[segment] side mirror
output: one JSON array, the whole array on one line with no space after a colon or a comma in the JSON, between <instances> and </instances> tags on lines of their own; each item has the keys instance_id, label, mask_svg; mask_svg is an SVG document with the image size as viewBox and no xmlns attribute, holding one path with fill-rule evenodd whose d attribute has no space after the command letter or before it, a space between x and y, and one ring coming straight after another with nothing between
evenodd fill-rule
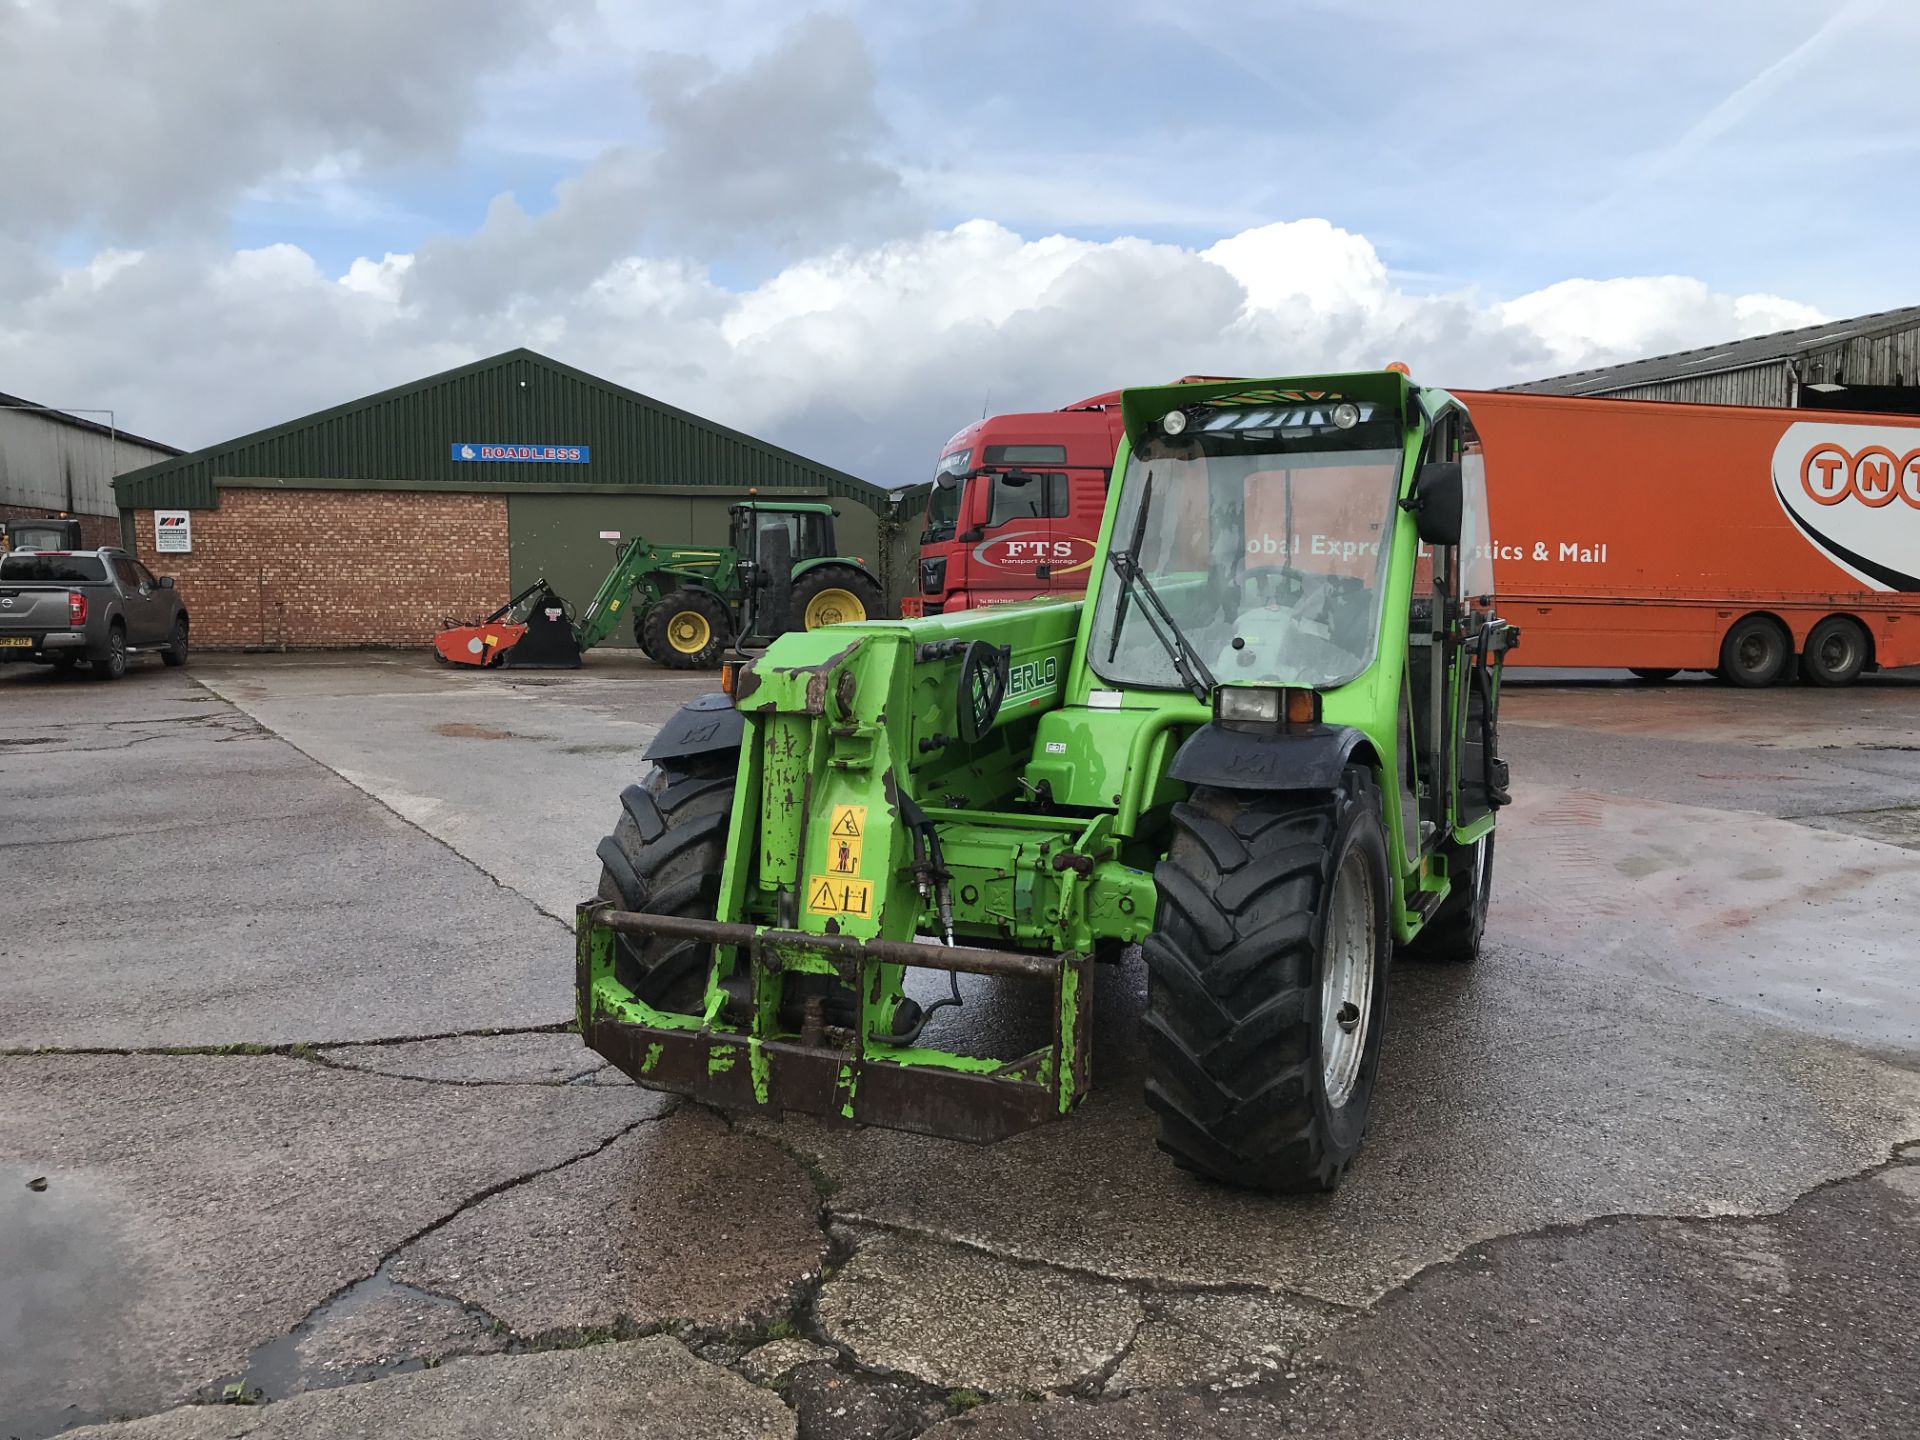
<instances>
[{"instance_id":1,"label":"side mirror","mask_svg":"<svg viewBox=\"0 0 1920 1440\"><path fill-rule=\"evenodd\" d=\"M175 579L171 575L158 577L158 585L161 589L170 590L175 588Z\"/></svg>"},{"instance_id":2,"label":"side mirror","mask_svg":"<svg viewBox=\"0 0 1920 1440\"><path fill-rule=\"evenodd\" d=\"M1437 461L1424 464L1417 474L1411 495L1405 506L1414 513L1419 539L1428 545L1451 547L1459 544L1462 528L1463 491L1461 467L1458 461Z\"/></svg>"}]
</instances>

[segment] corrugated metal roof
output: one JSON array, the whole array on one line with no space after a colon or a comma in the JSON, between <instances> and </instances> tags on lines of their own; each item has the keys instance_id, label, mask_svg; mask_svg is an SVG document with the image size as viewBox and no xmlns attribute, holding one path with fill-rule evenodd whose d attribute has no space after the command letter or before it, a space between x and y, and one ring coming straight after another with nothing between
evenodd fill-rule
<instances>
[{"instance_id":1,"label":"corrugated metal roof","mask_svg":"<svg viewBox=\"0 0 1920 1440\"><path fill-rule=\"evenodd\" d=\"M177 456L186 453L179 447L145 438L122 429L108 426L61 409L49 407L8 394L0 393L0 409L23 409L53 421L102 436L110 436L127 443Z\"/></svg>"},{"instance_id":2,"label":"corrugated metal roof","mask_svg":"<svg viewBox=\"0 0 1920 1440\"><path fill-rule=\"evenodd\" d=\"M452 484L478 490L590 484L691 486L733 489L810 487L886 512L887 494L865 481L523 348L431 376L119 476L115 493L122 508L212 508L224 478L325 482L329 479ZM464 443L590 446L591 462L583 465L512 461L477 463L453 459L452 446Z\"/></svg>"},{"instance_id":3,"label":"corrugated metal roof","mask_svg":"<svg viewBox=\"0 0 1920 1440\"><path fill-rule=\"evenodd\" d=\"M1920 326L1920 306L1912 306L1680 352L1504 387L1513 391L1571 395L1599 395L1643 385L1758 366L1797 357L1847 341L1869 338Z\"/></svg>"}]
</instances>

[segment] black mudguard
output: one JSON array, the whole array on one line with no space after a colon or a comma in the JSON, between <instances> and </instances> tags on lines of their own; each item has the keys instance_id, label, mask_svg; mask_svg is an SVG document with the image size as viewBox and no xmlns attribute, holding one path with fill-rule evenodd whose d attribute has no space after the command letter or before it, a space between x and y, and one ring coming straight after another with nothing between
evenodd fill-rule
<instances>
[{"instance_id":1,"label":"black mudguard","mask_svg":"<svg viewBox=\"0 0 1920 1440\"><path fill-rule=\"evenodd\" d=\"M741 748L744 732L744 719L727 694L714 692L699 696L684 705L658 733L642 755L650 761L685 757Z\"/></svg>"},{"instance_id":2,"label":"black mudguard","mask_svg":"<svg viewBox=\"0 0 1920 1440\"><path fill-rule=\"evenodd\" d=\"M1356 749L1368 743L1363 731L1348 727L1316 725L1292 732L1246 730L1213 723L1200 728L1180 747L1170 769L1171 777L1189 784L1248 791L1329 790L1337 786Z\"/></svg>"}]
</instances>

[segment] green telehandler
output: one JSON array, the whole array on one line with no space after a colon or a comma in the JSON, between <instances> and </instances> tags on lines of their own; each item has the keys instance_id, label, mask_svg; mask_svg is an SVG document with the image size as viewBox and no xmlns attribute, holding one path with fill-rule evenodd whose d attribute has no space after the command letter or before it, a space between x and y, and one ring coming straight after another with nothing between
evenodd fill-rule
<instances>
[{"instance_id":1,"label":"green telehandler","mask_svg":"<svg viewBox=\"0 0 1920 1440\"><path fill-rule=\"evenodd\" d=\"M1227 1183L1275 1191L1332 1189L1359 1148L1374 1091L1394 953L1468 962L1480 952L1492 877L1496 810L1509 798L1496 724L1502 662L1518 633L1495 612L1481 447L1461 402L1390 372L1133 389L1087 596L782 636L755 661L722 672L730 692L695 700L650 745L651 773L624 791L597 893L577 914L577 1013L585 1041L641 1083L740 1111L799 1112L987 1142L1066 1114L1090 1087L1089 995L1096 967L1139 947L1146 965L1145 1089L1163 1147L1180 1166ZM1039 1045L1003 1055L954 1014L961 974L1001 977L1035 991ZM922 1005L906 984L911 970L945 972L951 995Z\"/></svg>"},{"instance_id":2,"label":"green telehandler","mask_svg":"<svg viewBox=\"0 0 1920 1440\"><path fill-rule=\"evenodd\" d=\"M577 615L542 577L480 621L450 625L435 636L435 654L446 663L479 666L578 667L581 653L605 641L618 627L623 609L630 611L635 642L654 662L680 670L712 668L729 645L762 644L785 631L877 618L884 608L881 586L862 558L836 554L833 508L824 504L749 500L730 506L730 544L722 547L663 546L637 535L624 541L588 605Z\"/></svg>"}]
</instances>

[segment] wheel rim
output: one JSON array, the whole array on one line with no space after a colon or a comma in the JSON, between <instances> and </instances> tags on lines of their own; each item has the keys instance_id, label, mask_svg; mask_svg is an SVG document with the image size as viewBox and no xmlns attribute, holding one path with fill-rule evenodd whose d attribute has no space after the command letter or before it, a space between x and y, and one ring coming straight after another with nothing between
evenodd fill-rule
<instances>
[{"instance_id":1,"label":"wheel rim","mask_svg":"<svg viewBox=\"0 0 1920 1440\"><path fill-rule=\"evenodd\" d=\"M1827 674L1843 673L1850 668L1853 662L1853 643L1850 635L1837 631L1825 636L1818 652L1819 663Z\"/></svg>"},{"instance_id":2,"label":"wheel rim","mask_svg":"<svg viewBox=\"0 0 1920 1440\"><path fill-rule=\"evenodd\" d=\"M1374 920L1374 879L1358 848L1349 848L1336 877L1329 910L1320 996L1320 1031L1323 1087L1330 1107L1338 1109L1350 1099L1359 1079L1366 1052L1372 1016L1377 936Z\"/></svg>"},{"instance_id":3,"label":"wheel rim","mask_svg":"<svg viewBox=\"0 0 1920 1440\"><path fill-rule=\"evenodd\" d=\"M864 605L858 597L846 589L834 587L820 591L808 601L804 614L805 628L809 630L828 625L866 620L867 616Z\"/></svg>"},{"instance_id":4,"label":"wheel rim","mask_svg":"<svg viewBox=\"0 0 1920 1440\"><path fill-rule=\"evenodd\" d=\"M696 654L705 649L711 639L711 626L707 619L697 611L687 610L676 613L670 620L666 628L669 642L678 653L685 654Z\"/></svg>"}]
</instances>

